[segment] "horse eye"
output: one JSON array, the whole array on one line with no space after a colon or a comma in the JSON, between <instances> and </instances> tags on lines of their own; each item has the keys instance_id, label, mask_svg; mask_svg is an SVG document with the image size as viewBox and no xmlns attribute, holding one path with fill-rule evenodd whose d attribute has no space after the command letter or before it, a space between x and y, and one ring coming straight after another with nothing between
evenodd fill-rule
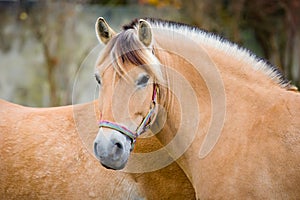
<instances>
[{"instance_id":1,"label":"horse eye","mask_svg":"<svg viewBox=\"0 0 300 200\"><path fill-rule=\"evenodd\" d=\"M138 85L136 86L141 86L142 87L146 86L146 85L148 82L150 78L150 76L148 75L144 75L138 79L136 83Z\"/></svg>"},{"instance_id":2,"label":"horse eye","mask_svg":"<svg viewBox=\"0 0 300 200\"><path fill-rule=\"evenodd\" d=\"M101 81L99 76L96 74L95 73L95 77L98 84L101 85Z\"/></svg>"}]
</instances>

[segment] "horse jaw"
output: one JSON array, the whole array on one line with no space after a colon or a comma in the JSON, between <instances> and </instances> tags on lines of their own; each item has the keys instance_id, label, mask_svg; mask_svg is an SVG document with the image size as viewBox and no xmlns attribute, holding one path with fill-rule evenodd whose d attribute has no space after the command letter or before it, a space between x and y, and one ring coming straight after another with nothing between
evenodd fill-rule
<instances>
[{"instance_id":1,"label":"horse jaw","mask_svg":"<svg viewBox=\"0 0 300 200\"><path fill-rule=\"evenodd\" d=\"M131 146L131 142L130 138L124 135L117 131L103 128L100 128L96 138L94 142L94 153L96 157L105 168L116 170L120 170L124 168L128 160L130 153Z\"/></svg>"}]
</instances>

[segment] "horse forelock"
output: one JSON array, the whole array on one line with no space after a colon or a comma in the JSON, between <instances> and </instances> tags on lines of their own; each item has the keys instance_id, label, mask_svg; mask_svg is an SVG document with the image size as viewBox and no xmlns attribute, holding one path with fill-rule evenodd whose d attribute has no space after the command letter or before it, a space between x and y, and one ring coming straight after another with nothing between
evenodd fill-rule
<instances>
[{"instance_id":1,"label":"horse forelock","mask_svg":"<svg viewBox=\"0 0 300 200\"><path fill-rule=\"evenodd\" d=\"M152 49L143 45L139 40L137 35L137 31L134 29L128 29L123 31L117 35L108 43L98 61L98 65L102 65L103 63L110 64L114 68L117 73L123 77L127 78L129 67L128 62L135 66L144 68L147 72L154 76L154 79L158 82L163 82L163 76L160 67L160 62L153 53ZM109 59L108 63L106 59Z\"/></svg>"}]
</instances>

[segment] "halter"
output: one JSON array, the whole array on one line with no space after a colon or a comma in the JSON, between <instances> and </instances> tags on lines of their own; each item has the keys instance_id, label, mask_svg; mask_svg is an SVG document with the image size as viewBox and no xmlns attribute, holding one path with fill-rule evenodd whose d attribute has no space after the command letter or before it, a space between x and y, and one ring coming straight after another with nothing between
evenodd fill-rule
<instances>
[{"instance_id":1,"label":"halter","mask_svg":"<svg viewBox=\"0 0 300 200\"><path fill-rule=\"evenodd\" d=\"M150 109L147 114L142 121L138 127L134 132L123 126L119 124L105 120L101 120L99 123L99 128L103 127L105 128L109 128L117 131L127 136L131 139L132 143L131 144L131 150L133 150L136 140L137 137L148 130L150 126L154 116L156 108L157 108L157 95L159 91L159 89L156 84L153 84L153 88L152 103L150 107Z\"/></svg>"}]
</instances>

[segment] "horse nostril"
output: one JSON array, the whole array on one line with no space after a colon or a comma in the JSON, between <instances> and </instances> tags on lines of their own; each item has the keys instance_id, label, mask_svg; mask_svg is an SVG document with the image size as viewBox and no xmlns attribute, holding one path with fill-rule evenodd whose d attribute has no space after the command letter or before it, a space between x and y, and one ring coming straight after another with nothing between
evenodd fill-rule
<instances>
[{"instance_id":1,"label":"horse nostril","mask_svg":"<svg viewBox=\"0 0 300 200\"><path fill-rule=\"evenodd\" d=\"M114 160L121 158L119 157L122 156L124 152L124 145L120 142L115 142L113 148L112 152L114 156L113 155L114 159L113 157Z\"/></svg>"},{"instance_id":2,"label":"horse nostril","mask_svg":"<svg viewBox=\"0 0 300 200\"><path fill-rule=\"evenodd\" d=\"M96 157L100 157L98 155L98 148L97 150L98 143L96 142L94 142L94 153Z\"/></svg>"},{"instance_id":3,"label":"horse nostril","mask_svg":"<svg viewBox=\"0 0 300 200\"><path fill-rule=\"evenodd\" d=\"M116 141L115 145L117 148L122 149L123 149L123 145L121 143L117 142Z\"/></svg>"}]
</instances>

